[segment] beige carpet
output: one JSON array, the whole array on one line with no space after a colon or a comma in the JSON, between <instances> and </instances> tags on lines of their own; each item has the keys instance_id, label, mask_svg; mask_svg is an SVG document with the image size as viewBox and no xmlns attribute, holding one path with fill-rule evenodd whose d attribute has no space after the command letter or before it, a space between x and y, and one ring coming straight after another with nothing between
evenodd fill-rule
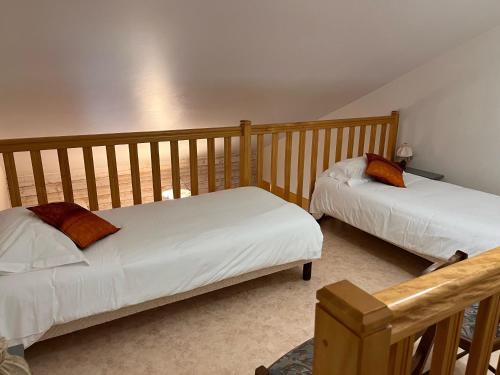
<instances>
[{"instance_id":1,"label":"beige carpet","mask_svg":"<svg viewBox=\"0 0 500 375\"><path fill-rule=\"evenodd\" d=\"M308 282L302 281L300 269L286 271L171 305L142 313L75 333L36 344L27 350L26 356L34 375L83 374L87 375L110 374L193 374L197 375L214 374L253 374L255 368L262 364L268 365L284 353L313 335L315 291L325 285L345 278L372 293L417 275L427 266L428 262L333 219L328 219L321 222L325 238L322 259L314 263L312 280Z\"/></svg>"}]
</instances>

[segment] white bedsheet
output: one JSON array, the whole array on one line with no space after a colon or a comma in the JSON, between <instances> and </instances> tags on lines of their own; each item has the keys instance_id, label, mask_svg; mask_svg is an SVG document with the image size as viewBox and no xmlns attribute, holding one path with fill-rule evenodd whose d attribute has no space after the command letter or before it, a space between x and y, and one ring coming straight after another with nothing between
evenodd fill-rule
<instances>
[{"instance_id":1,"label":"white bedsheet","mask_svg":"<svg viewBox=\"0 0 500 375\"><path fill-rule=\"evenodd\" d=\"M91 266L71 265L50 269L0 277L0 336L5 336L11 345L21 343L29 347L52 326L95 314L190 290L231 277L264 268L296 261L317 259L321 256L322 234L318 224L307 212L261 189L248 187L223 191L200 196L99 212L99 215L122 228L119 232L102 240L84 252Z\"/></svg>"},{"instance_id":2,"label":"white bedsheet","mask_svg":"<svg viewBox=\"0 0 500 375\"><path fill-rule=\"evenodd\" d=\"M351 187L324 174L317 180L311 202L310 211L317 218L324 214L329 215L403 248L430 258L446 259L460 249L472 256L500 245L500 197L470 189L405 173L404 177L407 189L397 188L373 181Z\"/></svg>"}]
</instances>

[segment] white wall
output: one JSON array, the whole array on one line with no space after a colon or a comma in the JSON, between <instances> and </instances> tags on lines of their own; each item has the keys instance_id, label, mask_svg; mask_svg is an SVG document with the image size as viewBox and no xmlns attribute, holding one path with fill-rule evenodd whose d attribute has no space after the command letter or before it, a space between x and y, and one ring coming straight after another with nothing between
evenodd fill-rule
<instances>
[{"instance_id":1,"label":"white wall","mask_svg":"<svg viewBox=\"0 0 500 375\"><path fill-rule=\"evenodd\" d=\"M132 1L114 0L90 0L75 2L56 0L34 1L1 1L0 24L0 138L119 132L233 125L244 119L265 123L314 119L350 102L403 74L440 53L500 24L500 2L491 0L422 0L418 1L326 0L311 1L295 0L256 1L234 0L191 1L153 0Z\"/></svg>"},{"instance_id":2,"label":"white wall","mask_svg":"<svg viewBox=\"0 0 500 375\"><path fill-rule=\"evenodd\" d=\"M500 26L490 31L446 53L375 91L324 117L329 118L355 117L371 115L384 115L393 110L401 110L399 142L409 142L414 146L415 157L411 165L444 174L449 182L500 195L500 169L498 165L500 158Z\"/></svg>"},{"instance_id":3,"label":"white wall","mask_svg":"<svg viewBox=\"0 0 500 375\"><path fill-rule=\"evenodd\" d=\"M500 195L500 170L497 166L500 156L500 26L443 54L384 86L321 118L326 119L387 115L393 110L400 110L400 123L398 143L408 142L413 145L416 154L411 166L442 173L446 176L444 181ZM309 190L309 167L310 163L309 136L306 142L306 151L303 192L306 198ZM292 159L291 190L296 192L296 148L299 140L295 138ZM279 158L278 179L279 186L283 186L283 160ZM265 161L264 179L270 180L269 161ZM265 159L270 157L271 149L268 138L265 148ZM279 140L280 155L284 152L284 139ZM320 133L319 150L323 147L322 133ZM330 166L333 162L334 152L331 152ZM346 151L344 146L343 154L345 158Z\"/></svg>"}]
</instances>

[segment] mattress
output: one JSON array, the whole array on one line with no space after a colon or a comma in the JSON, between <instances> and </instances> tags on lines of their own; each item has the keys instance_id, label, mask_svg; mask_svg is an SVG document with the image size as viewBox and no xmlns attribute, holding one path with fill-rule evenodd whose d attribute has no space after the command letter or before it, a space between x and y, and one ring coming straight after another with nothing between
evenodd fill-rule
<instances>
[{"instance_id":1,"label":"mattress","mask_svg":"<svg viewBox=\"0 0 500 375\"><path fill-rule=\"evenodd\" d=\"M500 196L478 191L443 182L405 173L404 178L407 188L397 188L374 181L351 187L330 177L325 173L317 180L311 201L310 212L317 218L324 214L331 216L405 249L430 259L446 259L454 254L456 250L462 250L473 256L500 245Z\"/></svg>"},{"instance_id":2,"label":"mattress","mask_svg":"<svg viewBox=\"0 0 500 375\"><path fill-rule=\"evenodd\" d=\"M323 237L318 224L307 212L259 188L245 187L176 200L141 205L98 212L99 216L122 228L119 232L100 241L86 250L85 255L90 265L78 264L0 277L0 334L8 339L9 345L22 343L26 347L37 341L51 326L155 299L188 291L202 286L257 270L301 260L312 260L320 257Z\"/></svg>"}]
</instances>

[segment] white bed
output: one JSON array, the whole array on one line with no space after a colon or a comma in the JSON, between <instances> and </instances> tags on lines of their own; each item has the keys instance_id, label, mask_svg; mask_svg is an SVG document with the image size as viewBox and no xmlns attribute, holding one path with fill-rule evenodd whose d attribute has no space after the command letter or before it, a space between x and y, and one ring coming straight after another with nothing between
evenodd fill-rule
<instances>
[{"instance_id":1,"label":"white bed","mask_svg":"<svg viewBox=\"0 0 500 375\"><path fill-rule=\"evenodd\" d=\"M374 181L359 184L352 187L329 176L326 171L317 179L309 210L317 219L324 214L331 216L405 249L432 260L437 259L447 259L457 250L463 250L472 256L500 245L500 197L450 184L405 173L404 178L407 188L397 188Z\"/></svg>"},{"instance_id":2,"label":"white bed","mask_svg":"<svg viewBox=\"0 0 500 375\"><path fill-rule=\"evenodd\" d=\"M0 336L6 336L10 345L21 343L27 347L42 337L51 327L167 296L174 295L266 268L300 261L304 263L321 257L322 233L316 221L305 211L261 189L246 187L177 200L142 205L99 212L100 216L123 229L99 242L83 252L91 265L77 264L5 276L0 276Z\"/></svg>"}]
</instances>

